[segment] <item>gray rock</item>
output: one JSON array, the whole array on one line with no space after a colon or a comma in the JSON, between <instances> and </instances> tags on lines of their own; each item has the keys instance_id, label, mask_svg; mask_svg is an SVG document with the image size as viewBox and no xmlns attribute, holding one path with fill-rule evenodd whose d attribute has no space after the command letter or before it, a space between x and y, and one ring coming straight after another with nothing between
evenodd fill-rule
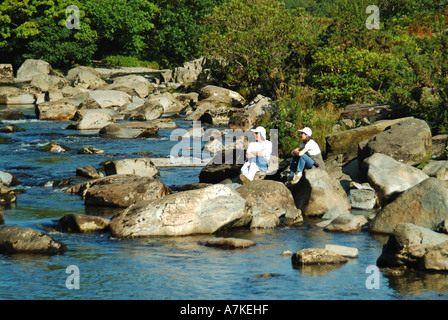
<instances>
[{"instance_id":1,"label":"gray rock","mask_svg":"<svg viewBox=\"0 0 448 320\"><path fill-rule=\"evenodd\" d=\"M300 210L296 208L293 197L287 187L282 183L270 180L254 180L236 189L237 192L252 206L254 213L257 212L257 217L254 216L253 227L259 227L262 225L259 220L264 219L266 226L270 227L277 226L280 218L293 217L293 218L297 224L303 222L303 218ZM276 220L272 215L273 213L277 218Z\"/></svg>"},{"instance_id":2,"label":"gray rock","mask_svg":"<svg viewBox=\"0 0 448 320\"><path fill-rule=\"evenodd\" d=\"M158 178L160 177L160 173L158 169L154 164L150 158L135 158L131 159L124 159L112 161L108 161L104 166L106 175L111 176L109 175L124 174L129 174L136 175L144 177Z\"/></svg>"},{"instance_id":3,"label":"gray rock","mask_svg":"<svg viewBox=\"0 0 448 320\"><path fill-rule=\"evenodd\" d=\"M293 265L311 265L332 264L340 264L348 262L348 259L332 251L324 249L316 248L309 249L303 249L296 252L292 255L292 261Z\"/></svg>"},{"instance_id":4,"label":"gray rock","mask_svg":"<svg viewBox=\"0 0 448 320\"><path fill-rule=\"evenodd\" d=\"M4 85L7 84L14 84L15 82L13 68L11 64L0 64L0 84Z\"/></svg>"},{"instance_id":5,"label":"gray rock","mask_svg":"<svg viewBox=\"0 0 448 320\"><path fill-rule=\"evenodd\" d=\"M24 89L15 87L0 87L0 105L21 105L34 104L36 100L34 94Z\"/></svg>"},{"instance_id":6,"label":"gray rock","mask_svg":"<svg viewBox=\"0 0 448 320\"><path fill-rule=\"evenodd\" d=\"M246 224L252 213L247 210L246 201L237 192L222 184L218 184L204 188L176 193L157 199L149 201L140 201L120 214L113 217L110 222L111 236L116 237L169 236L180 236L194 234L210 234L223 229L241 225L242 219Z\"/></svg>"},{"instance_id":7,"label":"gray rock","mask_svg":"<svg viewBox=\"0 0 448 320\"><path fill-rule=\"evenodd\" d=\"M232 249L247 248L256 244L254 241L248 239L230 238L210 238L208 239L204 239L199 241L198 243L209 247L218 247L224 249Z\"/></svg>"},{"instance_id":8,"label":"gray rock","mask_svg":"<svg viewBox=\"0 0 448 320\"><path fill-rule=\"evenodd\" d=\"M359 232L362 226L366 225L368 221L363 215L344 214L340 215L331 221L330 224L325 227L325 231L349 233Z\"/></svg>"},{"instance_id":9,"label":"gray rock","mask_svg":"<svg viewBox=\"0 0 448 320\"><path fill-rule=\"evenodd\" d=\"M362 142L368 140L383 131L390 126L410 118L401 118L403 119L388 120L384 120L376 122L374 124L353 129L338 132L330 134L325 137L326 141L326 147L327 159L339 157L341 166L346 164L358 157L358 145Z\"/></svg>"},{"instance_id":10,"label":"gray rock","mask_svg":"<svg viewBox=\"0 0 448 320\"><path fill-rule=\"evenodd\" d=\"M80 214L67 214L59 219L59 227L63 232L84 233L100 233L107 232L109 228L109 221L105 218L86 215Z\"/></svg>"},{"instance_id":11,"label":"gray rock","mask_svg":"<svg viewBox=\"0 0 448 320\"><path fill-rule=\"evenodd\" d=\"M73 119L75 115L77 110L77 106L73 104L68 100L64 99L61 100L44 102L37 105L35 109L36 116L40 120L47 120L64 121Z\"/></svg>"},{"instance_id":12,"label":"gray rock","mask_svg":"<svg viewBox=\"0 0 448 320\"><path fill-rule=\"evenodd\" d=\"M442 254L441 249L446 251L446 247L448 240L448 235L435 232L426 228L409 223L402 223L397 225L388 241L384 246L381 254L377 261L377 265L382 268L387 267L405 267L419 269L440 269L442 265L446 271L447 261L446 253ZM428 261L430 257L434 258L432 262ZM435 255L440 256L436 259ZM443 261L441 261L441 255Z\"/></svg>"},{"instance_id":13,"label":"gray rock","mask_svg":"<svg viewBox=\"0 0 448 320\"><path fill-rule=\"evenodd\" d=\"M327 172L318 168L314 168L309 170L305 170L302 179L292 188L292 192L297 208L301 209L304 216L322 216L333 207L341 207L351 210L351 205L345 191L338 182L331 178Z\"/></svg>"},{"instance_id":14,"label":"gray rock","mask_svg":"<svg viewBox=\"0 0 448 320\"><path fill-rule=\"evenodd\" d=\"M381 153L387 155L400 162L411 165L417 165L428 161L432 154L432 138L431 131L428 125L424 120L416 119L408 119L392 125L382 132L376 135L364 144L360 143L358 154L358 160L362 161L375 153Z\"/></svg>"},{"instance_id":15,"label":"gray rock","mask_svg":"<svg viewBox=\"0 0 448 320\"><path fill-rule=\"evenodd\" d=\"M369 183L378 193L379 200L382 205L384 205L396 198L399 194L417 184L428 178L428 175L414 167L397 161L389 156L379 153L377 153L364 160L362 166L362 170L365 174Z\"/></svg>"},{"instance_id":16,"label":"gray rock","mask_svg":"<svg viewBox=\"0 0 448 320\"><path fill-rule=\"evenodd\" d=\"M106 126L100 129L99 134L102 137L106 138L127 139L146 138L153 137L157 137L159 129L158 126L151 123L134 121L132 122L128 122L114 123Z\"/></svg>"},{"instance_id":17,"label":"gray rock","mask_svg":"<svg viewBox=\"0 0 448 320\"><path fill-rule=\"evenodd\" d=\"M59 241L57 241L45 234L29 228L19 227L7 226L0 229L0 252L6 254L20 253L39 254L46 254L51 255L64 253L66 250L66 245Z\"/></svg>"},{"instance_id":18,"label":"gray rock","mask_svg":"<svg viewBox=\"0 0 448 320\"><path fill-rule=\"evenodd\" d=\"M370 225L370 231L378 233L393 233L395 227L401 223L412 223L416 225L424 227L431 230L435 230L438 225L444 220L448 219L448 181L444 180L439 180L435 178L429 178L408 189L402 193L392 202L381 209L372 221Z\"/></svg>"},{"instance_id":19,"label":"gray rock","mask_svg":"<svg viewBox=\"0 0 448 320\"><path fill-rule=\"evenodd\" d=\"M159 198L171 193L171 190L164 184L158 180L148 177L143 177L135 175L124 174L109 176L92 180L76 185L67 189L66 193L73 194L83 195L86 205L91 205L107 207L113 207L126 208L139 201L148 200Z\"/></svg>"},{"instance_id":20,"label":"gray rock","mask_svg":"<svg viewBox=\"0 0 448 320\"><path fill-rule=\"evenodd\" d=\"M49 63L42 60L28 59L18 68L16 77L18 81L31 81L34 76L39 75L56 75Z\"/></svg>"}]
</instances>

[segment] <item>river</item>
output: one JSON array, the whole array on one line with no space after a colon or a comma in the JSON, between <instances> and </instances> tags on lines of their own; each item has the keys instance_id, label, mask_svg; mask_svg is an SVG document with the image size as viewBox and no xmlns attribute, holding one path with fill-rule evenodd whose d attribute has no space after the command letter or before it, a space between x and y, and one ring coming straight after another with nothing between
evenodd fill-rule
<instances>
[{"instance_id":1,"label":"river","mask_svg":"<svg viewBox=\"0 0 448 320\"><path fill-rule=\"evenodd\" d=\"M23 299L28 300L54 299L61 300L247 300L436 300L448 298L448 275L415 272L399 277L369 271L369 266L374 266L388 237L371 235L365 230L356 234L330 233L314 226L315 221L306 219L304 224L297 227L257 230L236 230L221 235L250 239L256 242L255 246L242 250L224 250L201 245L197 242L209 235L137 239L116 239L107 234L84 235L49 231L49 227L65 214L74 213L111 216L113 210L86 207L81 197L66 194L64 188L53 188L49 182L74 177L77 167L91 166L98 167L103 160L142 157L167 157L175 142L169 140L171 130L161 130L158 138L127 140L103 139L95 132L84 132L66 129L69 122L36 120L33 106L18 107L29 117L25 120L1 120L0 128L13 123L26 131L7 134L0 132L0 137L9 138L11 143L0 144L0 170L14 174L20 183L10 188L19 191L16 204L3 209L5 216L5 225L29 227L42 231L67 245L68 250L64 255L48 256L15 254L11 255L0 255L0 299L7 300ZM292 265L290 255L280 255L287 250L294 252L304 248L323 248L328 243L358 248L360 256L343 265L296 268ZM160 167L160 180L169 186L197 182L201 167ZM48 153L36 150L51 141L70 147L71 151L60 153ZM95 147L105 150L105 154L85 155L76 152L83 147ZM70 266L75 266L79 276L79 287L70 287ZM178 118L177 123L180 128L187 128L192 124Z\"/></svg>"}]
</instances>

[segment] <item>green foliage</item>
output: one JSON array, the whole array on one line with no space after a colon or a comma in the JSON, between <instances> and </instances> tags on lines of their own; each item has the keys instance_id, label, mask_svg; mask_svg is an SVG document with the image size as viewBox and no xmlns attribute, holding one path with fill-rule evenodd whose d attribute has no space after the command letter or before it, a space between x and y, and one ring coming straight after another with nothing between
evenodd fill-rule
<instances>
[{"instance_id":1,"label":"green foliage","mask_svg":"<svg viewBox=\"0 0 448 320\"><path fill-rule=\"evenodd\" d=\"M85 8L88 16L92 21L92 28L97 30L99 37L98 50L99 59L104 52L111 54L140 55L147 48L148 36L148 32L155 26L151 21L157 8L150 0L86 0Z\"/></svg>"},{"instance_id":2,"label":"green foliage","mask_svg":"<svg viewBox=\"0 0 448 320\"><path fill-rule=\"evenodd\" d=\"M388 82L391 77L394 58L391 54L386 53L382 54L363 49L359 49L351 47L343 49L338 46L329 48L327 47L321 49L313 56L314 62L311 68L310 77L311 84L318 89L317 95L325 101L332 102L339 106L344 106L356 102L364 102L373 100L382 88L388 86Z\"/></svg>"},{"instance_id":3,"label":"green foliage","mask_svg":"<svg viewBox=\"0 0 448 320\"><path fill-rule=\"evenodd\" d=\"M199 42L202 35L206 32L207 28L203 23L204 16L212 12L214 8L221 2L217 0L154 0L159 9L155 17L154 22L155 27L152 32L149 41L151 50L147 54L151 60L157 60L166 67L178 66L185 62L198 57L199 53Z\"/></svg>"},{"instance_id":4,"label":"green foliage","mask_svg":"<svg viewBox=\"0 0 448 320\"><path fill-rule=\"evenodd\" d=\"M32 0L20 2L12 0L5 0L0 5L0 53L5 60L17 65L21 64L26 58L34 58L46 60L56 67L64 67L75 62L88 63L96 49L95 42L97 38L96 32L90 28L90 20L85 16L85 12L80 10L81 21L80 29L66 29L66 6L73 5L83 8L80 0L62 0L58 1L46 0Z\"/></svg>"},{"instance_id":5,"label":"green foliage","mask_svg":"<svg viewBox=\"0 0 448 320\"><path fill-rule=\"evenodd\" d=\"M300 56L300 51L303 47L299 45L305 39L317 36L316 24L313 24L313 18L306 15L295 15L286 8L284 4L278 1L264 0L247 0L243 1L229 0L216 9L214 13L206 18L206 23L210 26L210 30L201 41L203 51L207 57L215 62L212 68L213 75L226 86L238 90L244 95L249 97L261 92L273 96L278 88L287 81L289 76L294 74L293 69L298 67L304 58Z\"/></svg>"},{"instance_id":6,"label":"green foliage","mask_svg":"<svg viewBox=\"0 0 448 320\"><path fill-rule=\"evenodd\" d=\"M111 55L106 57L101 61L104 63L111 66L124 67L144 67L148 68L159 69L159 65L155 62L143 61L137 58L132 56L115 55Z\"/></svg>"},{"instance_id":7,"label":"green foliage","mask_svg":"<svg viewBox=\"0 0 448 320\"><path fill-rule=\"evenodd\" d=\"M313 138L319 145L324 152L325 150L325 136L339 119L339 112L335 106L331 104L320 105L316 99L316 90L309 87L305 87L293 85L288 89L282 92L276 102L279 109L277 117L271 122L266 121L261 124L268 129L277 129L279 138L279 155L288 157L291 151L301 143L296 131L308 125L313 131Z\"/></svg>"}]
</instances>

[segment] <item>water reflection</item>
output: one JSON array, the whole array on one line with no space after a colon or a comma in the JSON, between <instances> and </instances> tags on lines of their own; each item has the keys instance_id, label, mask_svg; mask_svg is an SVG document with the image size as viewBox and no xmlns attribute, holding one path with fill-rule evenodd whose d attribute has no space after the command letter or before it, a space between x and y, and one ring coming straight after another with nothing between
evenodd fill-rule
<instances>
[{"instance_id":1,"label":"water reflection","mask_svg":"<svg viewBox=\"0 0 448 320\"><path fill-rule=\"evenodd\" d=\"M402 275L396 276L389 274L384 274L389 281L389 287L393 289L403 295L418 295L423 293L432 292L436 292L441 293L448 294L448 273L434 273L430 272L410 271L406 271Z\"/></svg>"},{"instance_id":2,"label":"water reflection","mask_svg":"<svg viewBox=\"0 0 448 320\"><path fill-rule=\"evenodd\" d=\"M302 274L312 277L322 277L327 275L327 273L332 272L338 269L344 265L345 264L325 264L321 265L301 265L303 266L296 265L292 265L295 270L301 271Z\"/></svg>"}]
</instances>

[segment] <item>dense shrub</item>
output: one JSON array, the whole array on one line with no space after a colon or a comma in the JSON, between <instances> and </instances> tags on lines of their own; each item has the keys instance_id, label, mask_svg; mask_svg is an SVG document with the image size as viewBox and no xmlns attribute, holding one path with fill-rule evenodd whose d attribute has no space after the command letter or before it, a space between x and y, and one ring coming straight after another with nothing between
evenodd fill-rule
<instances>
[{"instance_id":1,"label":"dense shrub","mask_svg":"<svg viewBox=\"0 0 448 320\"><path fill-rule=\"evenodd\" d=\"M304 15L297 16L287 9L282 2L267 0L247 0L241 1L231 0L218 7L214 13L206 18L206 23L211 28L202 40L203 51L207 57L216 62L211 69L216 79L226 86L240 91L244 96L252 96L258 93L274 96L277 89L295 75L294 70L300 62L297 58L300 47L296 44L313 37L317 37L318 31L311 17Z\"/></svg>"}]
</instances>

